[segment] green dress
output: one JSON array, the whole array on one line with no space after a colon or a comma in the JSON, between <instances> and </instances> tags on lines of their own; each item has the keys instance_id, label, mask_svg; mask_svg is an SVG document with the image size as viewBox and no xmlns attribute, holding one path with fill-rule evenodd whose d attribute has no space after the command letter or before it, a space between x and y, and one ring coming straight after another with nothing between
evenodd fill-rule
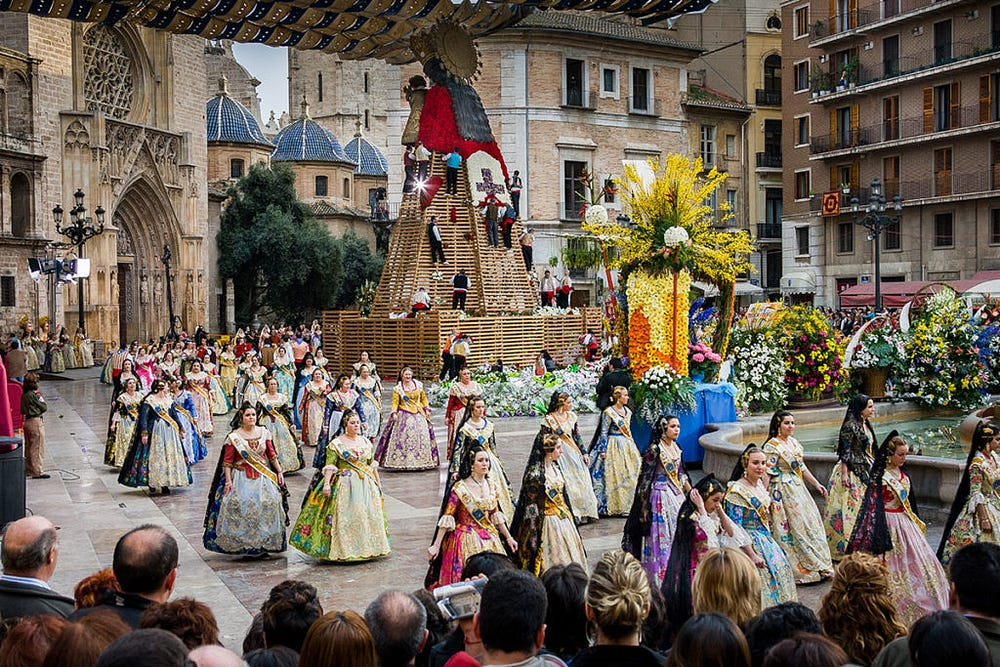
<instances>
[{"instance_id":1,"label":"green dress","mask_svg":"<svg viewBox=\"0 0 1000 667\"><path fill-rule=\"evenodd\" d=\"M303 553L318 559L332 561L364 561L387 555L390 551L387 520L385 515L383 494L373 466L373 448L368 438L358 437L352 445L338 437L327 445L325 467L315 475L290 538L291 545ZM327 469L333 471L330 497L323 495L324 473Z\"/></svg>"}]
</instances>

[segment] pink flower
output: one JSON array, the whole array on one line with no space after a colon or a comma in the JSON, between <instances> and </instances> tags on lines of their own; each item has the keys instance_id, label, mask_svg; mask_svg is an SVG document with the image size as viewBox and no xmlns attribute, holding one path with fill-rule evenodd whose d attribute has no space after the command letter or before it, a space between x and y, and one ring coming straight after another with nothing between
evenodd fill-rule
<instances>
[{"instance_id":1,"label":"pink flower","mask_svg":"<svg viewBox=\"0 0 1000 667\"><path fill-rule=\"evenodd\" d=\"M804 334L800 336L800 340L803 341L807 341L808 339L806 335Z\"/></svg>"},{"instance_id":2,"label":"pink flower","mask_svg":"<svg viewBox=\"0 0 1000 667\"><path fill-rule=\"evenodd\" d=\"M699 353L695 353L692 357L693 361L700 363L704 361L705 360L705 356L703 354Z\"/></svg>"}]
</instances>

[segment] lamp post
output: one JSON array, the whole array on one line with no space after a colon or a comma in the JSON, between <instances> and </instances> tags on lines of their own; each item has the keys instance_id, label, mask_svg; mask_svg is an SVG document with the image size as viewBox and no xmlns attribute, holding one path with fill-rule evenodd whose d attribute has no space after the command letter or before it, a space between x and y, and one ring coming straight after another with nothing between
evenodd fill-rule
<instances>
[{"instance_id":1,"label":"lamp post","mask_svg":"<svg viewBox=\"0 0 1000 667\"><path fill-rule=\"evenodd\" d=\"M891 209L897 213L895 217L884 215L888 208L886 199L883 194L881 181L877 178L872 182L869 200L864 209L864 217L859 217L861 210L859 199L855 197L851 199L851 207L855 223L867 229L870 233L870 237L874 242L875 312L882 311L880 255L880 238L882 231L892 225L899 223L902 209L902 198L897 194L891 199Z\"/></svg>"},{"instance_id":2,"label":"lamp post","mask_svg":"<svg viewBox=\"0 0 1000 667\"><path fill-rule=\"evenodd\" d=\"M105 210L99 205L94 211L98 224L95 228L92 218L87 217L87 210L84 204L85 194L79 187L74 194L74 206L70 213L70 226L62 228L64 210L58 203L52 210L57 232L70 240L68 245L77 246L77 260L83 258L83 248L86 241L104 232L104 222ZM85 333L84 309L84 293L83 278L78 278L78 328Z\"/></svg>"},{"instance_id":3,"label":"lamp post","mask_svg":"<svg viewBox=\"0 0 1000 667\"><path fill-rule=\"evenodd\" d=\"M168 305L169 327L168 338L173 341L177 339L175 324L175 317L172 299L172 283L170 271L170 263L172 258L172 254L169 245L165 244L160 259L165 268L166 290L166 294Z\"/></svg>"}]
</instances>

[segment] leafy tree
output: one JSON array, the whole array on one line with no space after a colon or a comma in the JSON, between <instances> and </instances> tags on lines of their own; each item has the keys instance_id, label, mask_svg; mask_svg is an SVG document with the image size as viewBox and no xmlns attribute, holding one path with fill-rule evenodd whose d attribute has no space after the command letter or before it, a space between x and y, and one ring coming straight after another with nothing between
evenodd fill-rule
<instances>
[{"instance_id":1,"label":"leafy tree","mask_svg":"<svg viewBox=\"0 0 1000 667\"><path fill-rule=\"evenodd\" d=\"M286 166L257 164L230 189L227 207L222 215L217 239L220 273L224 279L234 279L237 321L244 325L260 312L288 321L300 321L312 317L320 310L333 307L342 271L340 246L324 226L310 216L309 207L296 199L293 172Z\"/></svg>"},{"instance_id":2,"label":"leafy tree","mask_svg":"<svg viewBox=\"0 0 1000 667\"><path fill-rule=\"evenodd\" d=\"M380 277L384 262L384 256L372 253L366 241L356 235L352 230L338 240L343 266L342 278L339 283L334 308L341 309L351 308L357 301L359 291L366 282L372 281L377 283Z\"/></svg>"}]
</instances>

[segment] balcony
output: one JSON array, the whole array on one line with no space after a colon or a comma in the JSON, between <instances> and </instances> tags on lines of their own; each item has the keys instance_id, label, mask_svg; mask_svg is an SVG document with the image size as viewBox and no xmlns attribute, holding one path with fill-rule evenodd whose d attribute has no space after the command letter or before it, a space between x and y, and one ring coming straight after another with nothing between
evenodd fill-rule
<instances>
[{"instance_id":1,"label":"balcony","mask_svg":"<svg viewBox=\"0 0 1000 667\"><path fill-rule=\"evenodd\" d=\"M781 90L774 90L756 89L756 106L781 106L782 100Z\"/></svg>"},{"instance_id":2,"label":"balcony","mask_svg":"<svg viewBox=\"0 0 1000 667\"><path fill-rule=\"evenodd\" d=\"M777 241L781 241L781 227L780 223L774 223L766 222L764 223L757 223L757 239L760 241L768 241L772 240Z\"/></svg>"},{"instance_id":3,"label":"balcony","mask_svg":"<svg viewBox=\"0 0 1000 667\"><path fill-rule=\"evenodd\" d=\"M756 168L761 169L782 169L782 156L780 152L770 151L756 152Z\"/></svg>"},{"instance_id":4,"label":"balcony","mask_svg":"<svg viewBox=\"0 0 1000 667\"><path fill-rule=\"evenodd\" d=\"M908 19L930 13L941 13L944 9L965 3L965 0L881 0L863 6L852 12L835 14L824 21L823 34L816 34L814 39L810 40L810 47L823 46L862 33L870 33L870 26L881 22L882 26L896 24Z\"/></svg>"},{"instance_id":5,"label":"balcony","mask_svg":"<svg viewBox=\"0 0 1000 667\"><path fill-rule=\"evenodd\" d=\"M390 226L398 220L399 212L400 202L387 202L383 200L377 204L370 204L370 222L377 225L385 225Z\"/></svg>"}]
</instances>

